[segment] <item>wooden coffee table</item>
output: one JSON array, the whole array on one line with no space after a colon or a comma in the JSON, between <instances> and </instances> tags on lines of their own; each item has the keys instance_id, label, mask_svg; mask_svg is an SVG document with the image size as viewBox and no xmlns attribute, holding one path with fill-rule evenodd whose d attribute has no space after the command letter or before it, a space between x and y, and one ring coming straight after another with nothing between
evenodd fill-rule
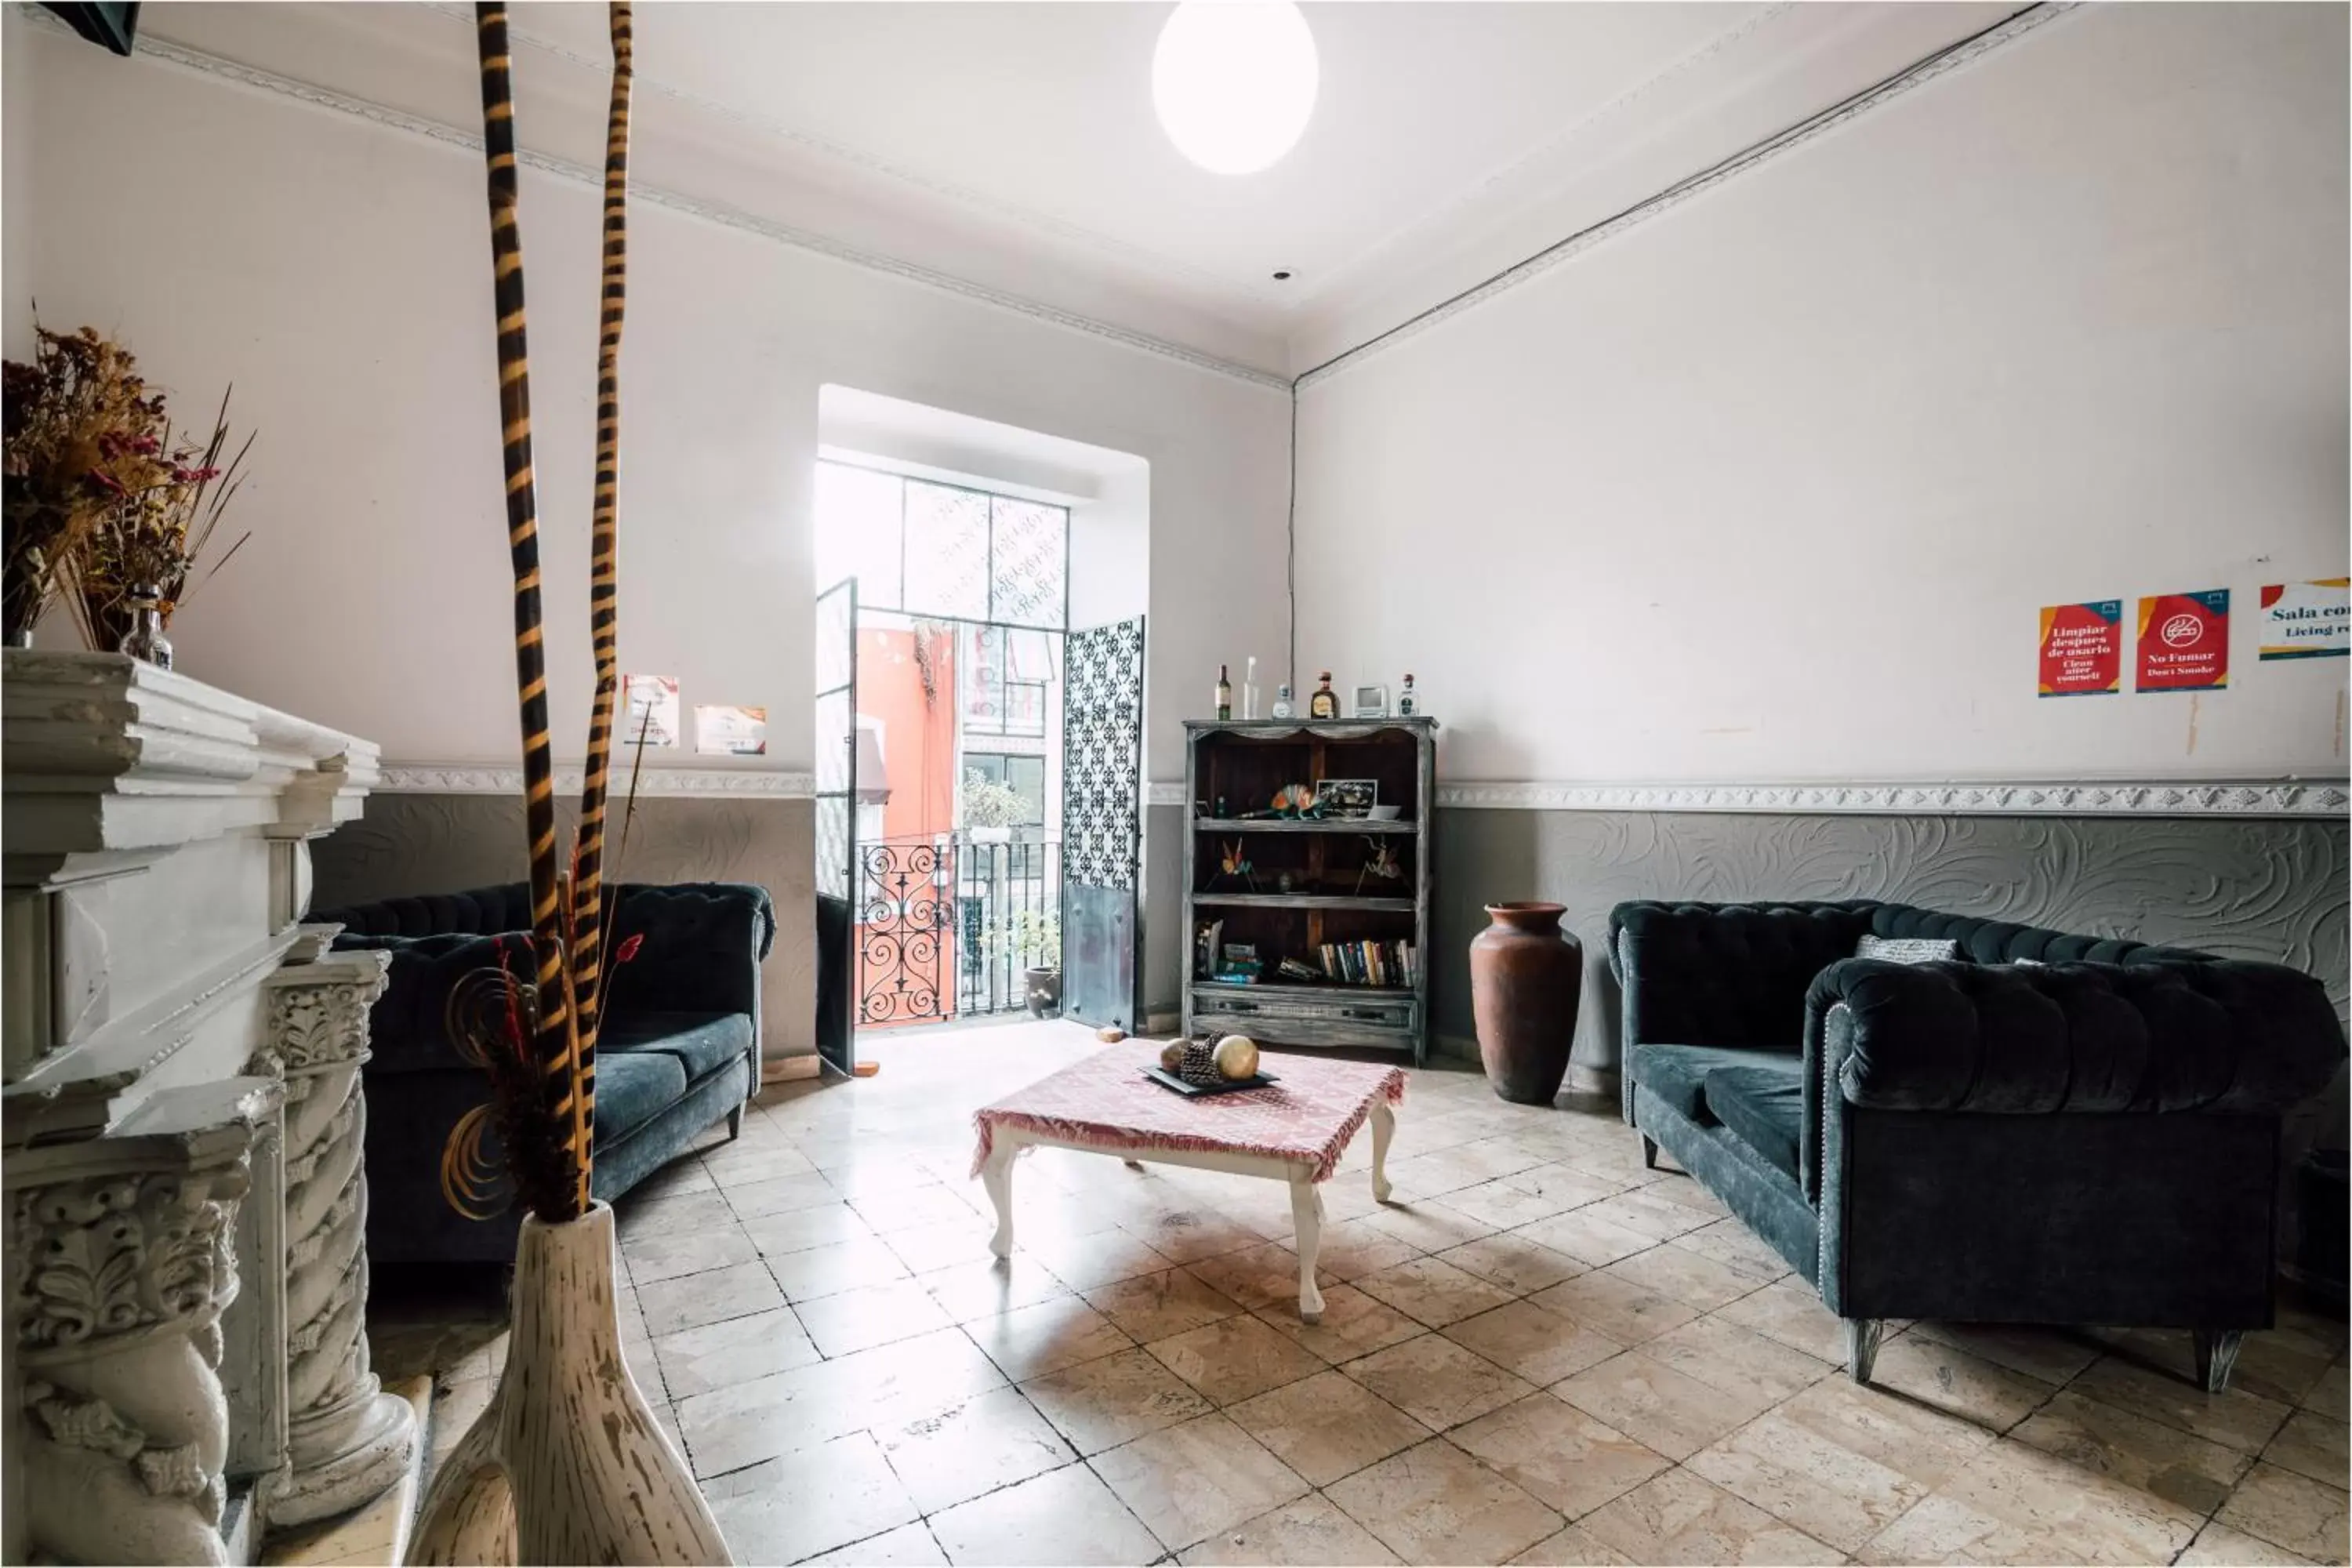
<instances>
[{"instance_id":1,"label":"wooden coffee table","mask_svg":"<svg viewBox=\"0 0 2352 1568\"><path fill-rule=\"evenodd\" d=\"M1013 1161L1025 1147L1054 1147L1110 1154L1136 1166L1147 1161L1265 1178L1289 1185L1299 1258L1299 1310L1303 1321L1318 1321L1324 1305L1315 1277L1323 1208L1317 1184L1328 1180L1357 1132L1369 1120L1372 1130L1372 1189L1381 1203L1391 1195L1384 1164L1406 1079L1402 1069L1319 1056L1264 1054L1264 1068L1280 1080L1262 1089L1195 1098L1177 1094L1144 1077L1144 1068L1158 1065L1158 1045L1128 1041L1066 1067L975 1112L979 1141L972 1171L983 1180L999 1220L991 1248L998 1258L1009 1258L1013 1246L1011 1182Z\"/></svg>"}]
</instances>

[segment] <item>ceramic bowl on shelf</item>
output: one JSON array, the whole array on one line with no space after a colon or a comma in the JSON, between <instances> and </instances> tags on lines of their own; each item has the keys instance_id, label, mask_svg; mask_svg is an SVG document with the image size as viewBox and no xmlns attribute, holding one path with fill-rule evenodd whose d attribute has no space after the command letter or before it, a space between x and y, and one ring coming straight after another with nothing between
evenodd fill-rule
<instances>
[{"instance_id":1,"label":"ceramic bowl on shelf","mask_svg":"<svg viewBox=\"0 0 2352 1568\"><path fill-rule=\"evenodd\" d=\"M1370 807L1369 816L1370 820L1386 822L1399 820L1402 809L1401 805L1391 804L1389 805L1376 805Z\"/></svg>"}]
</instances>

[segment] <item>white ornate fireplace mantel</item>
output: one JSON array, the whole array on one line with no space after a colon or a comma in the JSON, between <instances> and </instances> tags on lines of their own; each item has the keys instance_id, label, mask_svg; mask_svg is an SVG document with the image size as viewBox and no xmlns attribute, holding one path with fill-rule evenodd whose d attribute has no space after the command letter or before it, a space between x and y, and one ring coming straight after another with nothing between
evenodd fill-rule
<instances>
[{"instance_id":1,"label":"white ornate fireplace mantel","mask_svg":"<svg viewBox=\"0 0 2352 1568\"><path fill-rule=\"evenodd\" d=\"M381 1392L366 1361L362 1100L369 1005L383 986L383 955L326 953L332 929L299 924L309 897L309 842L357 816L378 769L374 745L121 656L0 651L0 829L5 837L5 1071L0 1074L0 1139L6 1150L8 1344L5 1561L247 1562L267 1525L316 1520L369 1500L406 1472L417 1444L409 1405Z\"/></svg>"}]
</instances>

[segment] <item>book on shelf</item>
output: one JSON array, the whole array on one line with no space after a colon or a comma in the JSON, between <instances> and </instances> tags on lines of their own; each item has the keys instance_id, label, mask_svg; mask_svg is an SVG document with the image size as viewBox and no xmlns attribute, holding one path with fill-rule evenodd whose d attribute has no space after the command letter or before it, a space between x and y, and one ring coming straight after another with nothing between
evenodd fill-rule
<instances>
[{"instance_id":1,"label":"book on shelf","mask_svg":"<svg viewBox=\"0 0 2352 1568\"><path fill-rule=\"evenodd\" d=\"M1349 942L1321 944L1318 952L1324 978L1336 984L1403 989L1417 984L1417 958L1412 942L1400 941L1387 942L1361 941Z\"/></svg>"}]
</instances>

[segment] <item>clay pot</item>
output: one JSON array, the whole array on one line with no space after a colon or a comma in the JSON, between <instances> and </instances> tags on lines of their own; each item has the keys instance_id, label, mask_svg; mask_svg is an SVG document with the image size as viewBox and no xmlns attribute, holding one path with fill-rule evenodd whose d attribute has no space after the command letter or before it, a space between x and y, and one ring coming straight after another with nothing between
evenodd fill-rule
<instances>
[{"instance_id":1,"label":"clay pot","mask_svg":"<svg viewBox=\"0 0 2352 1568\"><path fill-rule=\"evenodd\" d=\"M1565 907L1555 903L1517 902L1485 906L1492 923L1471 942L1469 951L1474 1018L1485 1071L1498 1096L1514 1103L1549 1105L1565 1077L1573 1041L1581 988L1582 953L1579 940L1559 929Z\"/></svg>"}]
</instances>

